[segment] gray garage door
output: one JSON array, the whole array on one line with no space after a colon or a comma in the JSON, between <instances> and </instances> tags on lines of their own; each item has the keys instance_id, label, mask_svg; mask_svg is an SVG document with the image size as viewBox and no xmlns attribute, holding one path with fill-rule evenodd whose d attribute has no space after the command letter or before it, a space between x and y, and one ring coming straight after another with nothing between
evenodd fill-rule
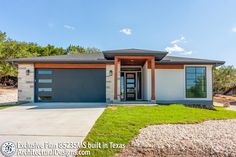
<instances>
[{"instance_id":1,"label":"gray garage door","mask_svg":"<svg viewBox=\"0 0 236 157\"><path fill-rule=\"evenodd\" d=\"M35 86L35 101L38 102L44 101L45 102L105 102L106 98L105 93L105 84L106 82L105 69L36 69L35 74L36 79Z\"/></svg>"}]
</instances>

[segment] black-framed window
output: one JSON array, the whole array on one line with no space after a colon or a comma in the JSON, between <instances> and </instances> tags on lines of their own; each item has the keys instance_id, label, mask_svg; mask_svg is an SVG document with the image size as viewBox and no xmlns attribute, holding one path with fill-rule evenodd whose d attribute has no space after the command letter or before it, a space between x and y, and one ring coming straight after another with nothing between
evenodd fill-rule
<instances>
[{"instance_id":1,"label":"black-framed window","mask_svg":"<svg viewBox=\"0 0 236 157\"><path fill-rule=\"evenodd\" d=\"M207 93L206 76L206 67L194 67L190 66L185 68L186 70L186 79L186 97L189 98L205 98L207 97Z\"/></svg>"}]
</instances>

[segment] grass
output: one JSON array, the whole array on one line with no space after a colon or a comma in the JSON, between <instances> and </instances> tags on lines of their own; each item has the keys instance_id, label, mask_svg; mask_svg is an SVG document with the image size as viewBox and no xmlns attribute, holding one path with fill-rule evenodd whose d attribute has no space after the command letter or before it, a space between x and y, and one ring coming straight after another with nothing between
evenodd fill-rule
<instances>
[{"instance_id":1,"label":"grass","mask_svg":"<svg viewBox=\"0 0 236 157\"><path fill-rule=\"evenodd\" d=\"M0 105L0 109L4 109L4 108L16 106L14 105Z\"/></svg>"},{"instance_id":2,"label":"grass","mask_svg":"<svg viewBox=\"0 0 236 157\"><path fill-rule=\"evenodd\" d=\"M206 120L227 119L231 119L236 118L236 112L227 110L221 107L215 107L215 110L200 109L196 108L192 108L181 105L174 104L172 105L150 106L115 106L106 108L102 115L99 118L87 136L84 142L95 143L97 142L109 144L111 142L119 144L123 144L127 145L131 140L133 138L138 134L140 129L146 127L150 125L162 124L173 123L198 123ZM106 148L104 149L84 148L80 150L86 151L89 150L90 152L90 156L113 156L122 149L116 149Z\"/></svg>"},{"instance_id":3,"label":"grass","mask_svg":"<svg viewBox=\"0 0 236 157\"><path fill-rule=\"evenodd\" d=\"M18 103L8 104L4 104L0 105L0 110L3 109L10 107L18 106L19 105L24 104L21 102L16 102Z\"/></svg>"}]
</instances>

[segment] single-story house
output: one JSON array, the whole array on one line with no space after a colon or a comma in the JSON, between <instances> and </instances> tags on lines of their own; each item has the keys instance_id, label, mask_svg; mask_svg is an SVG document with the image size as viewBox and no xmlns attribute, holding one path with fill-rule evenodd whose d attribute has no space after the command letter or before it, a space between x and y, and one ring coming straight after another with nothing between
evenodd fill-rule
<instances>
[{"instance_id":1,"label":"single-story house","mask_svg":"<svg viewBox=\"0 0 236 157\"><path fill-rule=\"evenodd\" d=\"M131 102L140 101L163 103L174 103L207 104L212 105L212 67L224 64L224 61L169 56L168 52L136 49L122 49L118 50L110 50L99 53L83 54L56 56L26 58L22 58L13 60L18 66L18 101L41 102L100 102L115 103L133 101Z\"/></svg>"}]
</instances>

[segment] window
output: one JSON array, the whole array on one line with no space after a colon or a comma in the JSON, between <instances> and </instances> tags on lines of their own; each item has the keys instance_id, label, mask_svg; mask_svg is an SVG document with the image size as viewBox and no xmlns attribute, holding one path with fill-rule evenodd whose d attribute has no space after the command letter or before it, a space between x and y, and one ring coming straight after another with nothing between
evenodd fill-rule
<instances>
[{"instance_id":1,"label":"window","mask_svg":"<svg viewBox=\"0 0 236 157\"><path fill-rule=\"evenodd\" d=\"M38 83L52 83L52 79L40 79L39 78Z\"/></svg>"},{"instance_id":2,"label":"window","mask_svg":"<svg viewBox=\"0 0 236 157\"><path fill-rule=\"evenodd\" d=\"M38 100L41 101L51 100L53 98L50 96L40 96L39 95Z\"/></svg>"},{"instance_id":3,"label":"window","mask_svg":"<svg viewBox=\"0 0 236 157\"><path fill-rule=\"evenodd\" d=\"M120 81L120 96L121 100L124 100L125 98L124 93L125 95L125 93L124 89L125 91L124 84L124 74L125 73L121 72Z\"/></svg>"},{"instance_id":4,"label":"window","mask_svg":"<svg viewBox=\"0 0 236 157\"><path fill-rule=\"evenodd\" d=\"M52 71L50 70L40 70L39 69L38 74L52 74Z\"/></svg>"},{"instance_id":5,"label":"window","mask_svg":"<svg viewBox=\"0 0 236 157\"><path fill-rule=\"evenodd\" d=\"M41 92L51 92L52 90L52 88L38 88L38 91Z\"/></svg>"},{"instance_id":6,"label":"window","mask_svg":"<svg viewBox=\"0 0 236 157\"><path fill-rule=\"evenodd\" d=\"M186 67L186 97L189 98L205 98L207 97L206 86L206 68L204 67Z\"/></svg>"}]
</instances>

